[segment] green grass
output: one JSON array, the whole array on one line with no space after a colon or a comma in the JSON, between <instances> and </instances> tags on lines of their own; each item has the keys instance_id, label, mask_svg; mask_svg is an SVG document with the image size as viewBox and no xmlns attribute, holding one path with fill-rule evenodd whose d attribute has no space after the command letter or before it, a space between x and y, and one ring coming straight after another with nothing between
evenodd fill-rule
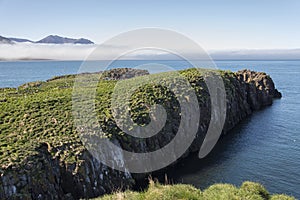
<instances>
[{"instance_id":1,"label":"green grass","mask_svg":"<svg viewBox=\"0 0 300 200\"><path fill-rule=\"evenodd\" d=\"M68 78L63 78L48 82L42 82L25 84L17 89L4 89L0 90L0 99L6 99L0 103L0 159L1 167L4 168L10 165L17 165L26 160L29 156L37 154L36 147L40 146L41 143L47 143L51 146L66 146L70 149L75 147L81 149L80 141L72 125L71 106L71 97L73 80ZM72 151L66 151L61 153L63 160L71 157Z\"/></svg>"},{"instance_id":2,"label":"green grass","mask_svg":"<svg viewBox=\"0 0 300 200\"><path fill-rule=\"evenodd\" d=\"M72 95L74 80L74 75L56 78L46 82L39 81L25 84L16 89L10 88L0 89L0 160L1 168L4 169L10 166L21 165L37 154L37 149L42 143L47 143L48 149L53 156L59 156L62 161L74 163L80 154L84 149L77 132L73 124L72 107ZM150 105L156 103L163 104L168 111L177 110L177 116L180 109L175 97L168 89L154 84L148 84L140 88L133 94L131 101L131 116L136 123L143 126L149 122L149 108L145 107L146 104ZM116 81L112 81L100 80L96 96L96 110L101 126L106 133L108 137L113 137L124 140L124 146L130 147L132 143L116 125L113 119L110 102ZM208 98L208 92L202 74L195 70L185 70L180 73L187 78L191 85L196 91L197 96L200 103L206 102ZM94 80L98 80L100 74L86 74L85 77ZM125 84L142 79L146 77L137 77L122 82ZM222 76L226 79L232 77L234 73L228 72L223 72ZM150 75L145 79L152 79L159 75ZM167 78L168 74L163 75Z\"/></svg>"},{"instance_id":3,"label":"green grass","mask_svg":"<svg viewBox=\"0 0 300 200\"><path fill-rule=\"evenodd\" d=\"M171 185L163 185L150 181L149 188L142 192L124 191L126 192L117 192L113 194L97 198L94 200L280 200L294 200L296 198L282 194L277 194L271 195L261 184L252 182L244 182L240 188L235 187L234 185L226 184L215 184L202 191L190 185L181 184Z\"/></svg>"},{"instance_id":4,"label":"green grass","mask_svg":"<svg viewBox=\"0 0 300 200\"><path fill-rule=\"evenodd\" d=\"M22 167L27 163L35 164L39 162L34 155L39 154L38 148L42 145L47 144L48 150L54 158L58 158L65 163L75 163L80 162L80 156L85 149L73 124L72 107L72 94L75 75L66 76L54 78L46 82L39 81L25 84L16 89L12 88L0 89L0 172L6 170L9 166ZM145 191L140 193L131 191L121 192L111 195L107 195L99 199L147 199L151 200L160 199L207 199L211 200L216 199L294 199L284 195L271 195L260 185L255 183L245 182L239 189L232 185L222 184L216 184L203 191L201 191L189 185L161 185L157 183L151 182L149 188ZM131 115L133 121L142 126L149 123L149 105L157 103L163 105L169 114L167 128L165 128L162 134L169 134L174 125L180 120L180 107L173 93L169 89L156 84L149 83L135 91L130 101ZM134 149L134 145L139 143L128 136L127 136L117 127L113 119L110 101L117 81L100 80L97 90L95 103L98 118L102 128L108 138L118 138L122 143L123 148ZM199 102L199 106L207 106L209 94L203 78L208 75L205 70L201 73L192 69L181 71L180 72L189 82L195 91ZM236 79L234 73L227 71L219 71L224 81L228 100L231 99L236 95L235 84ZM121 81L123 85L129 85L133 82L159 78L164 77L170 77L168 73L153 75L145 77L138 77L128 80ZM99 75L95 74L86 74L85 76L96 81ZM185 95L185 90L181 95Z\"/></svg>"}]
</instances>

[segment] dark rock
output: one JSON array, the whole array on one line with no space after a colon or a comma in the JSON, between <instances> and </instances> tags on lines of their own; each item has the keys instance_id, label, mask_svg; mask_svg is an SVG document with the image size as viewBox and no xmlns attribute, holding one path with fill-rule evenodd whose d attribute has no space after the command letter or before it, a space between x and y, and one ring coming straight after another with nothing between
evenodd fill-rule
<instances>
[{"instance_id":1,"label":"dark rock","mask_svg":"<svg viewBox=\"0 0 300 200\"><path fill-rule=\"evenodd\" d=\"M139 76L149 75L149 72L146 70L137 69L129 68L115 68L110 70L104 71L101 77L102 78L106 80L120 80L127 79Z\"/></svg>"},{"instance_id":2,"label":"dark rock","mask_svg":"<svg viewBox=\"0 0 300 200\"><path fill-rule=\"evenodd\" d=\"M23 166L15 167L9 166L5 169L0 169L0 199L74 199L95 197L107 193L112 192L116 189L126 189L132 187L135 181L142 180L149 174L133 174L120 172L112 169L104 165L97 160L85 149L76 155L76 161L71 164L60 159L60 152L68 147L67 143L59 147L52 147L47 143L42 143L36 150L37 154L27 159ZM243 70L235 73L227 72L223 72L222 76L226 87L227 103L226 119L222 134L226 133L254 111L272 104L274 98L280 98L281 94L275 87L274 83L271 78L267 74L260 72L255 72L248 70ZM130 139L125 141L120 138L115 138L122 148L126 148L128 151L139 152L142 147L142 152L147 152L148 150L159 149L172 139L176 134L180 118L176 119L176 115L172 115L170 120L173 120L171 126L167 126L164 132L152 140L147 141L142 146L139 140ZM186 152L181 159L190 155L191 153L199 151L209 125L211 115L210 98L204 98L199 104L201 115L198 132L192 145ZM105 79L111 80L124 79L149 74L144 70L136 70L128 68L114 69L107 71L102 74ZM197 80L191 84L203 89L201 93L207 97L208 91L204 81ZM175 104L170 104L168 108L173 109ZM118 156L123 159L123 154Z\"/></svg>"},{"instance_id":3,"label":"dark rock","mask_svg":"<svg viewBox=\"0 0 300 200\"><path fill-rule=\"evenodd\" d=\"M57 157L53 158L50 153L48 144L42 143L40 147L36 150L40 153L30 158L29 157L25 167L19 168L8 168L3 172L1 172L0 185L0 199L75 199L93 197L105 194L111 192L116 188L120 189L130 187L133 185L134 181L129 173L124 173L112 170L100 163L89 154L89 152L85 151L82 156L78 157L79 161L74 165L70 166L63 162ZM34 166L30 166L30 160L39 161Z\"/></svg>"},{"instance_id":4,"label":"dark rock","mask_svg":"<svg viewBox=\"0 0 300 200\"><path fill-rule=\"evenodd\" d=\"M276 89L273 81L270 76L263 72L256 72L248 70L243 70L236 72L236 74L239 80L243 82L247 85L247 91L246 89L248 102L249 103L252 109L257 110L267 105L271 105L273 101L273 98L281 98L281 93Z\"/></svg>"}]
</instances>

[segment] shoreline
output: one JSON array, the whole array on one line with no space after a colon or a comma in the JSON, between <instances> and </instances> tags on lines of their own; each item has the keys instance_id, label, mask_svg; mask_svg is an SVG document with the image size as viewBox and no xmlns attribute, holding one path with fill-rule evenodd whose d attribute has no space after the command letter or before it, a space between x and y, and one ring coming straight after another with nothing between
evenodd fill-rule
<instances>
[{"instance_id":1,"label":"shoreline","mask_svg":"<svg viewBox=\"0 0 300 200\"><path fill-rule=\"evenodd\" d=\"M31 195L37 195L43 193L43 197L50 197L54 194L65 196L71 194L74 198L81 197L96 196L114 187L119 184L130 187L137 178L134 174L118 173L113 170L107 168L99 163L94 161L87 151L81 148L76 138L72 143L79 148L78 155L74 157L66 158L62 160L56 154L69 146L70 144L57 145L54 141L48 139L34 148L38 153L38 157L41 157L51 164L50 166L46 165L42 161L41 165L45 168L46 177L40 177L37 181L41 184L47 186L51 192L45 192L38 190ZM227 89L230 109L224 129L224 133L231 129L239 122L256 110L266 106L272 104L272 99L277 95L274 84L271 78L264 73L259 73L248 71L242 71L234 73L222 71L222 76L226 81L225 85ZM49 102L59 115L63 112L70 112L65 109L60 111L59 105L67 103L66 98L65 90L69 92L71 88L71 79L67 76L47 82L45 82L40 85L31 85L22 88L17 92L27 94L29 99L38 97L43 99L43 93L49 93L51 98L54 93L50 92L57 86L61 87L60 98L62 102L56 105L57 99L53 99L53 103ZM8 177L27 177L26 182L35 177L33 168L27 173L24 174L23 167L14 168L8 166L2 173L1 186L5 185L4 194L9 195L19 194L20 188L24 187L18 178L12 179ZM194 141L186 156L193 152L198 151L200 142L206 129L205 127L209 121L209 104L205 97L199 94L204 101L200 105L204 114L202 125L199 134L199 139ZM132 138L128 138L130 143L123 141L121 144L124 148L137 148L133 146L128 145L137 143ZM181 71L193 82L192 76L194 72L190 69ZM166 138L158 138L153 144L155 148L165 142ZM204 82L196 82L197 87L202 87L203 94L207 93ZM55 121L59 121L61 116L52 116L57 120L50 122L54 129L56 126ZM85 173L92 170L94 174L102 174L102 178L93 176ZM101 187L95 190L93 188L94 181L98 183L102 183ZM81 178L95 180L89 182L81 182ZM110 183L105 182L111 179L119 180L119 182ZM60 184L50 181L48 177L53 177L54 181L57 179ZM32 162L36 162L37 156L31 156ZM74 163L73 159L83 162L80 167L78 162ZM29 188L34 187L35 183L30 181ZM73 184L71 188L66 185L66 181ZM7 104L11 101L9 95L5 103ZM43 106L44 102L39 100L39 107ZM117 135L115 137L120 140L126 139ZM83 186L90 188L84 193ZM27 169L28 160L23 165ZM242 103L244 99L248 99L246 104ZM73 138L71 131L69 138ZM30 108L36 104L28 105ZM109 171L106 176L104 171ZM263 90L257 89L261 86ZM107 93L105 88L103 94ZM176 126L176 119L173 125ZM266 92L266 87L270 92ZM238 109L238 105L243 106ZM73 171L77 169L77 174ZM246 92L250 95L248 98ZM110 92L111 85L108 89ZM55 140L60 140L59 137ZM29 150L32 147L28 146ZM148 176L145 173L144 177ZM103 96L100 98L107 98ZM71 153L67 151L64 153ZM18 120L12 123L18 122ZM172 133L167 131L166 133Z\"/></svg>"}]
</instances>

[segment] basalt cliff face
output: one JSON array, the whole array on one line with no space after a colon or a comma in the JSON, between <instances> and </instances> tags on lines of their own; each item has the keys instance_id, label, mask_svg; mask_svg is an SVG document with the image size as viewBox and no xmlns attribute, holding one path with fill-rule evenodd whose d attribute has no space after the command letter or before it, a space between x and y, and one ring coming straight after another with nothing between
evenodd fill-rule
<instances>
[{"instance_id":1,"label":"basalt cliff face","mask_svg":"<svg viewBox=\"0 0 300 200\"><path fill-rule=\"evenodd\" d=\"M0 104L1 111L0 132L1 150L0 155L1 163L0 174L0 199L74 199L94 197L120 189L131 188L138 179L144 178L147 174L138 175L114 170L104 165L96 159L84 148L72 123L72 88L74 81L73 75L54 79L47 82L39 82L27 84L17 89L1 89ZM171 141L177 132L180 121L180 106L170 91L163 87L150 85L140 89L133 96L131 104L132 108L132 117L135 122L142 125L149 123L149 111L146 104L159 103L163 105L169 115L165 126L161 133L148 139L143 140L123 135L112 118L109 101L117 79L131 78L135 76L148 75L145 71L128 70L114 70L104 76L102 85L98 90L97 100L95 104L98 110L99 121L110 139L116 142L124 149L135 152L147 152L159 149ZM245 70L234 73L225 71L220 71L226 90L226 100L227 108L225 125L223 131L224 135L242 120L254 111L272 104L274 98L280 98L281 94L276 89L270 76L264 73ZM205 136L211 116L209 93L202 74L194 70L185 70L180 72L190 83L195 90L198 99L201 116L199 127L195 140L182 157L187 157L190 153L198 151ZM123 156L121 152L115 155L116 159L122 160ZM119 75L129 71L132 75Z\"/></svg>"},{"instance_id":2,"label":"basalt cliff face","mask_svg":"<svg viewBox=\"0 0 300 200\"><path fill-rule=\"evenodd\" d=\"M272 105L274 98L281 98L282 94L276 89L273 81L270 76L263 72L256 72L248 70L243 70L236 72L234 78L237 79L232 82L234 86L233 95L227 95L228 104L227 102L227 116L224 129L225 132L232 128L243 119L254 111L261 109L266 106Z\"/></svg>"}]
</instances>

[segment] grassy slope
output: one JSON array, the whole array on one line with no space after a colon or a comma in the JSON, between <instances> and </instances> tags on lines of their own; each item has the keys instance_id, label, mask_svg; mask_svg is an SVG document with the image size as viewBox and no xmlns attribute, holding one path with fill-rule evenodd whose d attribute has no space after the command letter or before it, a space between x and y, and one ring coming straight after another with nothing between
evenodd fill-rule
<instances>
[{"instance_id":1,"label":"grassy slope","mask_svg":"<svg viewBox=\"0 0 300 200\"><path fill-rule=\"evenodd\" d=\"M270 195L268 191L261 185L257 183L249 182L244 182L240 188L234 186L229 184L215 184L206 189L202 191L190 185L179 184L175 185L163 185L150 181L149 188L143 192L136 192L130 191L120 192L110 195L106 195L94 200L124 200L122 199L131 200L294 200L295 198L282 194Z\"/></svg>"},{"instance_id":2,"label":"grassy slope","mask_svg":"<svg viewBox=\"0 0 300 200\"><path fill-rule=\"evenodd\" d=\"M25 84L17 89L0 89L0 172L9 166L15 166L20 167L31 158L34 159L34 155L38 153L36 149L43 143L47 143L49 152L55 157L59 155L62 162L78 162L77 158L84 148L73 125L72 112L72 88L74 80L74 76L66 76L46 82L37 82ZM230 185L215 185L202 192L196 189L191 186L185 185L164 186L152 183L147 191L141 193L131 192L120 193L103 197L103 199L122 199L124 196L127 199L225 199L242 199L263 199L262 196L268 193L261 186L253 183L244 183L240 190ZM97 108L100 121L106 122L109 127L112 117L109 102L116 81L106 81L102 80L97 92ZM205 93L203 86L203 79L197 71L189 70L180 72L186 76L196 91L200 101L208 97L206 95L201 95L201 91ZM132 101L133 119L141 124L146 124L149 119L145 108L142 103ZM166 102L162 95L167 93L160 91L160 87L153 87L148 85L145 89L135 94L138 97L142 96L144 100L150 99L150 103L156 102L149 96L160 96L160 101ZM233 78L233 73L229 72L221 72L226 86L227 95L233 91L233 87L230 83ZM293 199L283 196L272 196L272 199ZM123 134L118 131L113 131L108 134L111 138L115 134ZM140 118L139 112L145 117Z\"/></svg>"},{"instance_id":3,"label":"grassy slope","mask_svg":"<svg viewBox=\"0 0 300 200\"><path fill-rule=\"evenodd\" d=\"M77 155L81 153L84 147L83 147L77 132L73 126L72 109L72 93L74 80L74 76L70 75L46 82L36 82L28 83L16 89L8 88L0 90L0 170L10 166L19 166L24 162L28 162L28 158L37 153L36 148L43 143L47 143L49 152L54 156L60 156L60 159L65 162L76 162ZM137 100L132 101L132 119L141 125L149 123L149 109L145 108L143 100L150 104L158 101L164 105L168 105L171 111L177 102L170 106L168 101L174 101L174 96L164 89L158 86L147 85L146 87L133 95ZM116 81L111 81L101 80L97 89L96 106L100 123L104 123L102 129L106 130L109 137L117 136L121 138L123 134L119 129L115 129L110 107L110 100ZM204 101L207 95L203 95L205 89L202 87L204 83L203 78L199 73L194 70L186 70L181 72L189 80L196 91L200 101ZM224 76L232 77L232 73L223 73ZM90 75L84 75L89 76L93 79L96 76ZM166 94L171 94L167 98Z\"/></svg>"},{"instance_id":4,"label":"grassy slope","mask_svg":"<svg viewBox=\"0 0 300 200\"><path fill-rule=\"evenodd\" d=\"M17 89L1 89L0 92L0 150L0 159L1 167L4 168L10 165L16 165L20 164L30 156L36 154L36 149L41 143L45 142L52 146L61 146L65 143L68 148L80 148L80 142L72 125L71 106L72 79L66 77L66 78L55 80L48 83L45 82L41 83L39 82L27 84ZM62 153L62 159L72 158L72 151L66 151ZM63 156L65 153L66 157Z\"/></svg>"}]
</instances>

